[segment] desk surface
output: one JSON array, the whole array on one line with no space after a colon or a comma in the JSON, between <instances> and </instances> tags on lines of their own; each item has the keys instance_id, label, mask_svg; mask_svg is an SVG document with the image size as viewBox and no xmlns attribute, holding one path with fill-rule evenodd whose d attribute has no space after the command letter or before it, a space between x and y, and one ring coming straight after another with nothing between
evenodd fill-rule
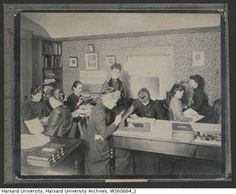
<instances>
[{"instance_id":1,"label":"desk surface","mask_svg":"<svg viewBox=\"0 0 236 194\"><path fill-rule=\"evenodd\" d=\"M49 142L54 143L64 144L67 145L66 150L67 150L66 152L56 163L49 167L44 167L32 166L28 164L27 165L26 159L25 157L22 161L21 170L21 175L46 175L50 170L54 169L54 167L60 163L65 159L81 145L82 141L83 140L77 139L58 138L54 138ZM31 151L31 149L27 149L29 150L23 150L22 149L21 154L26 153ZM43 146L42 147L43 149ZM72 165L73 167L73 164Z\"/></svg>"},{"instance_id":2,"label":"desk surface","mask_svg":"<svg viewBox=\"0 0 236 194\"><path fill-rule=\"evenodd\" d=\"M204 159L221 160L221 141L204 141L198 142L200 141L184 142L176 141L172 140L172 124L174 121L157 120L156 123L155 128L153 128L148 132L140 132L120 130L119 129L113 134L114 140L114 146L120 148L138 150L157 153L167 154L181 156L199 158ZM221 133L221 124L211 124L195 123L191 123L192 127L194 131L201 131L206 132L210 131L212 134L216 134Z\"/></svg>"}]
</instances>

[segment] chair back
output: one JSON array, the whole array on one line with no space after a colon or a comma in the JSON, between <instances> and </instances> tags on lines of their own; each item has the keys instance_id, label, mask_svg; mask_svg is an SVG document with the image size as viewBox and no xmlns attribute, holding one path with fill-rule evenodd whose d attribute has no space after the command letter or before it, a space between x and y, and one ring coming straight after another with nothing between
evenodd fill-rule
<instances>
[{"instance_id":1,"label":"chair back","mask_svg":"<svg viewBox=\"0 0 236 194\"><path fill-rule=\"evenodd\" d=\"M221 123L221 99L218 99L214 101L214 103L212 111L212 119L213 123Z\"/></svg>"}]
</instances>

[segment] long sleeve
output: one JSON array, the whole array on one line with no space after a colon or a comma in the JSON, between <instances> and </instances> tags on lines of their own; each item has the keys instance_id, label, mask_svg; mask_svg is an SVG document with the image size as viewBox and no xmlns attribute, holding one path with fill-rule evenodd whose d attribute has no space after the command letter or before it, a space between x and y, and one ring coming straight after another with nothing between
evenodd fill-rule
<instances>
[{"instance_id":1,"label":"long sleeve","mask_svg":"<svg viewBox=\"0 0 236 194\"><path fill-rule=\"evenodd\" d=\"M155 102L155 107L157 115L156 114L157 118L155 119L164 119L164 115L163 110L161 105L158 101L157 99Z\"/></svg>"},{"instance_id":2,"label":"long sleeve","mask_svg":"<svg viewBox=\"0 0 236 194\"><path fill-rule=\"evenodd\" d=\"M108 81L107 80L103 83L101 91L104 91L108 89L109 85L108 86Z\"/></svg>"},{"instance_id":3,"label":"long sleeve","mask_svg":"<svg viewBox=\"0 0 236 194\"><path fill-rule=\"evenodd\" d=\"M52 136L56 134L57 133L59 128L58 129L59 124L58 122L60 117L60 113L59 110L55 109L51 112L51 113L49 118L46 130L44 133L46 135Z\"/></svg>"},{"instance_id":4,"label":"long sleeve","mask_svg":"<svg viewBox=\"0 0 236 194\"><path fill-rule=\"evenodd\" d=\"M95 118L94 116L95 122L95 126L100 135L105 139L112 135L115 130L116 130L117 126L113 123L108 126L106 124L106 117L104 113L102 112L99 113L101 114L96 114Z\"/></svg>"},{"instance_id":5,"label":"long sleeve","mask_svg":"<svg viewBox=\"0 0 236 194\"><path fill-rule=\"evenodd\" d=\"M179 100L171 99L170 106L170 108L175 118L175 120L187 122L192 121L192 119L184 116L183 113L182 108L182 104Z\"/></svg>"},{"instance_id":6,"label":"long sleeve","mask_svg":"<svg viewBox=\"0 0 236 194\"><path fill-rule=\"evenodd\" d=\"M204 94L202 91L197 90L193 96L193 100L194 102L191 106L191 108L195 110L195 111L199 111L199 110L201 107L203 103L205 95Z\"/></svg>"}]
</instances>

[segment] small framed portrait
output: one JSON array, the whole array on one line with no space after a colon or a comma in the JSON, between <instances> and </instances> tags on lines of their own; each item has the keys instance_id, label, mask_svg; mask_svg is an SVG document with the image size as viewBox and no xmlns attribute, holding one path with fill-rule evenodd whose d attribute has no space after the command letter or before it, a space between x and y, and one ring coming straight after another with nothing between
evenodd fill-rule
<instances>
[{"instance_id":1,"label":"small framed portrait","mask_svg":"<svg viewBox=\"0 0 236 194\"><path fill-rule=\"evenodd\" d=\"M69 60L69 66L75 68L73 67L77 68L78 66L78 58L76 57L70 57Z\"/></svg>"},{"instance_id":2,"label":"small framed portrait","mask_svg":"<svg viewBox=\"0 0 236 194\"><path fill-rule=\"evenodd\" d=\"M88 47L89 52L94 52L95 50L95 48L93 44L89 44Z\"/></svg>"},{"instance_id":3,"label":"small framed portrait","mask_svg":"<svg viewBox=\"0 0 236 194\"><path fill-rule=\"evenodd\" d=\"M193 52L192 61L192 66L203 66L205 62L205 55L204 51L200 51L196 52Z\"/></svg>"},{"instance_id":4,"label":"small framed portrait","mask_svg":"<svg viewBox=\"0 0 236 194\"><path fill-rule=\"evenodd\" d=\"M106 59L106 63L108 67L109 65L109 67L115 63L116 62L115 57L116 56L107 56Z\"/></svg>"},{"instance_id":5,"label":"small framed portrait","mask_svg":"<svg viewBox=\"0 0 236 194\"><path fill-rule=\"evenodd\" d=\"M86 70L98 70L97 54L98 53L86 53L85 56L86 66Z\"/></svg>"}]
</instances>

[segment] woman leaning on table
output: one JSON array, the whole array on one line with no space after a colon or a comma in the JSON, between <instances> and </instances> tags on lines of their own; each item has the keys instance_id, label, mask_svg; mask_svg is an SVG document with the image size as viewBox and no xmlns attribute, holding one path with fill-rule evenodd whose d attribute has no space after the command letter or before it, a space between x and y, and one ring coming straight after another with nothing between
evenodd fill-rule
<instances>
[{"instance_id":1,"label":"woman leaning on table","mask_svg":"<svg viewBox=\"0 0 236 194\"><path fill-rule=\"evenodd\" d=\"M110 153L109 138L117 128L117 127L121 120L121 115L117 115L115 119L111 111L116 104L118 99L116 92L112 91L104 91L101 98L101 102L98 102L96 106L92 111L89 118L88 125L88 150L86 160L87 158L86 167L86 175L110 175Z\"/></svg>"}]
</instances>

